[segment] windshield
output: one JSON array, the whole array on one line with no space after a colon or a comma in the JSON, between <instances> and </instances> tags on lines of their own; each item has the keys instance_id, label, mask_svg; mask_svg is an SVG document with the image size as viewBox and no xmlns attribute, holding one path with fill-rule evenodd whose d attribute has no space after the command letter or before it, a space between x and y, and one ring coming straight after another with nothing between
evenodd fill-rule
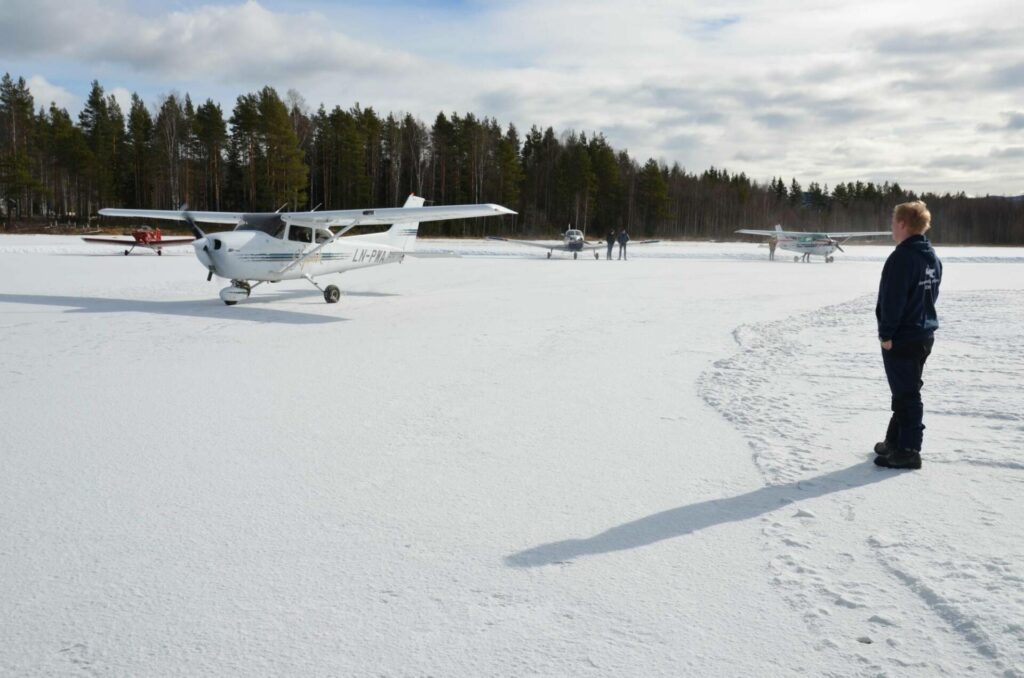
<instances>
[{"instance_id":1,"label":"windshield","mask_svg":"<svg viewBox=\"0 0 1024 678\"><path fill-rule=\"evenodd\" d=\"M279 239L283 237L285 228L285 223L278 214L246 214L235 230L242 231L260 231Z\"/></svg>"}]
</instances>

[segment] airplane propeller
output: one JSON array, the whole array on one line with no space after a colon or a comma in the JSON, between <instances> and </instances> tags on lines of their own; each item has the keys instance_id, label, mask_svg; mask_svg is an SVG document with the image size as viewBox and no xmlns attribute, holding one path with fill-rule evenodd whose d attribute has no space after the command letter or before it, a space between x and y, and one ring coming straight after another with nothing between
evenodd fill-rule
<instances>
[{"instance_id":1,"label":"airplane propeller","mask_svg":"<svg viewBox=\"0 0 1024 678\"><path fill-rule=\"evenodd\" d=\"M206 235L199 227L188 211L186 205L182 205L181 212L182 217L189 227L191 232L198 242L206 239ZM208 271L207 281L208 283L216 272L216 267L213 254L209 246L208 240L203 243L202 250L209 256L210 264Z\"/></svg>"}]
</instances>

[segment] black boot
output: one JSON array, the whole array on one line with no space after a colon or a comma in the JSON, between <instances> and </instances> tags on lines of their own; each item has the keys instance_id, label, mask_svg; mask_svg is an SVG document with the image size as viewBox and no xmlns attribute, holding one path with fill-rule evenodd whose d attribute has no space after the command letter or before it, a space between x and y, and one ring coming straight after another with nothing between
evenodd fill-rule
<instances>
[{"instance_id":1,"label":"black boot","mask_svg":"<svg viewBox=\"0 0 1024 678\"><path fill-rule=\"evenodd\" d=\"M905 449L892 450L888 456L877 456L874 461L877 466L898 469L911 469L915 470L921 468L921 463L920 450Z\"/></svg>"},{"instance_id":2,"label":"black boot","mask_svg":"<svg viewBox=\"0 0 1024 678\"><path fill-rule=\"evenodd\" d=\"M887 441L883 441L875 444L873 449L876 455L882 457L887 457L894 451L895 445L891 444Z\"/></svg>"}]
</instances>

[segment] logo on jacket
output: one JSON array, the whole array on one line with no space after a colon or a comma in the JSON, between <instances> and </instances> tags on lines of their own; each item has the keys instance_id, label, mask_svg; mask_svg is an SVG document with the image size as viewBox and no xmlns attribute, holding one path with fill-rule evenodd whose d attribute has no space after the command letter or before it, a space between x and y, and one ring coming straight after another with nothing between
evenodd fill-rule
<instances>
[{"instance_id":1,"label":"logo on jacket","mask_svg":"<svg viewBox=\"0 0 1024 678\"><path fill-rule=\"evenodd\" d=\"M927 290L932 289L933 285L938 283L937 270L930 266L926 266L924 273L924 278L919 282L919 286L923 286Z\"/></svg>"}]
</instances>

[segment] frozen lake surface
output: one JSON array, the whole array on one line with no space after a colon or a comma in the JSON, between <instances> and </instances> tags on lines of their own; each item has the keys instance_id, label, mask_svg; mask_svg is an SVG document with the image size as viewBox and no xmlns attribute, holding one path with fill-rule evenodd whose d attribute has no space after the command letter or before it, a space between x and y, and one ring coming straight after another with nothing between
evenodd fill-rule
<instances>
[{"instance_id":1,"label":"frozen lake surface","mask_svg":"<svg viewBox=\"0 0 1024 678\"><path fill-rule=\"evenodd\" d=\"M670 243L632 247L630 262L544 257L545 251L486 241L421 241L423 251L464 255L418 259L329 278L346 296L331 306L305 281L260 286L249 301L226 308L189 249L133 256L60 236L0 236L0 675L197 676L389 676L656 675L1024 676L1024 249L937 248L946 265L935 350L926 368L924 469L914 473L873 467L870 452L887 424L889 400L872 315L881 265L892 246L848 246L833 264L774 261L756 244Z\"/></svg>"}]
</instances>

